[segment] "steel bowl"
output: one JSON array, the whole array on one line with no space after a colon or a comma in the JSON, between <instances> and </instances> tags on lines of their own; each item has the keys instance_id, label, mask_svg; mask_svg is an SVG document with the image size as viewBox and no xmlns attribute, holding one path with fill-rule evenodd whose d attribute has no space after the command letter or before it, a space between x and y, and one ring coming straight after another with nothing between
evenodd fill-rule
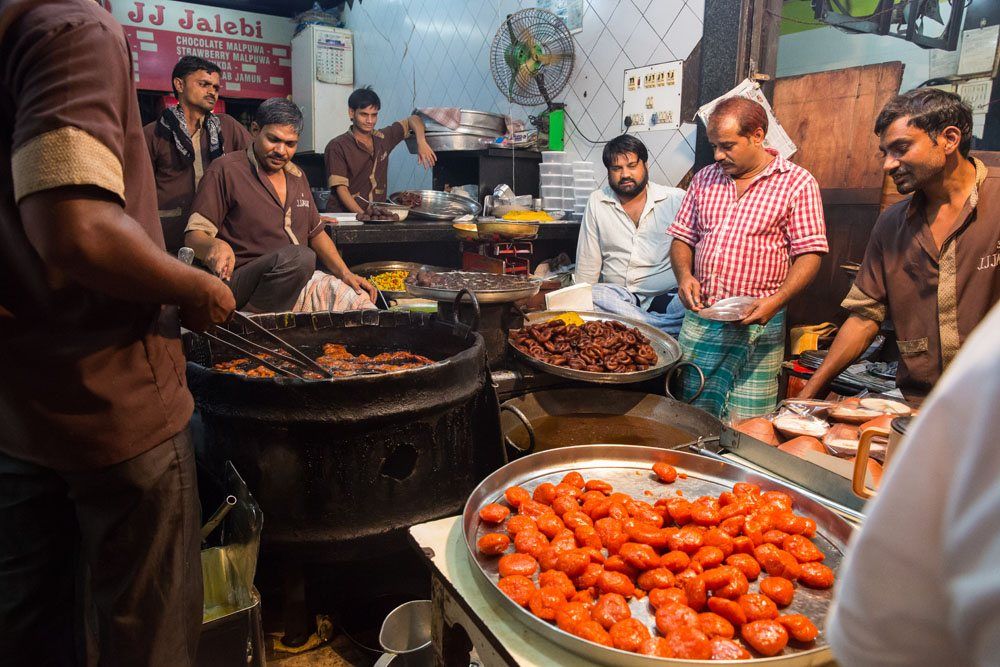
<instances>
[{"instance_id":1,"label":"steel bowl","mask_svg":"<svg viewBox=\"0 0 1000 667\"><path fill-rule=\"evenodd\" d=\"M465 215L477 215L480 211L480 206L476 201L456 194L434 190L407 190L394 193L389 197L389 201L394 204L401 204L399 197L405 192L421 196L421 205L409 208L413 216L435 220L450 220Z\"/></svg>"}]
</instances>

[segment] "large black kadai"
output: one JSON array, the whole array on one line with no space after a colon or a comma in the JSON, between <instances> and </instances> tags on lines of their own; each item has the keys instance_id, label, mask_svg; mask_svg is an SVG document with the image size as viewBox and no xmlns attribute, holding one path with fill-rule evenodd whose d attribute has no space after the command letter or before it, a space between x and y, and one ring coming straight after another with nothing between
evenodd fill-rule
<instances>
[{"instance_id":1,"label":"large black kadai","mask_svg":"<svg viewBox=\"0 0 1000 667\"><path fill-rule=\"evenodd\" d=\"M499 405L488 373L483 337L461 324L447 324L421 313L374 311L256 315L255 321L316 358L325 342L341 343L355 355L404 350L429 357L439 363L391 373L316 380L247 377L214 371L211 364L238 356L198 335L187 335L188 379L204 429L200 457L213 468L230 459L246 480L265 517L262 539L262 552L299 561L326 562L365 559L376 553L403 548L407 526L458 513L480 480L504 463L499 424ZM237 324L230 325L235 332L252 337Z\"/></svg>"}]
</instances>

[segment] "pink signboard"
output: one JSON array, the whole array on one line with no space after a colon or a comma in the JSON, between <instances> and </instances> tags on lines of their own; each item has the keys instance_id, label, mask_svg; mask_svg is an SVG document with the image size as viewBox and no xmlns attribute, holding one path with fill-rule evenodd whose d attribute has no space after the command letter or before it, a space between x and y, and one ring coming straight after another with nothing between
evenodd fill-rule
<instances>
[{"instance_id":1,"label":"pink signboard","mask_svg":"<svg viewBox=\"0 0 1000 667\"><path fill-rule=\"evenodd\" d=\"M151 2L132 0L100 0L103 4L124 27L132 51L135 85L142 90L171 91L171 71L179 58L185 55L196 55L216 63L222 70L222 96L239 98L265 98L290 95L291 91L291 41L294 25L288 18L204 6L166 0Z\"/></svg>"}]
</instances>

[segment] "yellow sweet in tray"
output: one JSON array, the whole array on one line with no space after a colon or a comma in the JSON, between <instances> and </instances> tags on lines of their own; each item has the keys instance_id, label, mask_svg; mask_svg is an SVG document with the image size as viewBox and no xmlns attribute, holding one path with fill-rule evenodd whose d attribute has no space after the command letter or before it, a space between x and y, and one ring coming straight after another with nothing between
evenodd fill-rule
<instances>
[{"instance_id":1,"label":"yellow sweet in tray","mask_svg":"<svg viewBox=\"0 0 1000 667\"><path fill-rule=\"evenodd\" d=\"M404 283L410 272L402 270L384 272L371 277L371 281L379 290L393 292L402 292L406 291Z\"/></svg>"},{"instance_id":2,"label":"yellow sweet in tray","mask_svg":"<svg viewBox=\"0 0 1000 667\"><path fill-rule=\"evenodd\" d=\"M565 325L571 325L582 326L584 322L580 315L575 312L566 312L551 318L547 321L561 320Z\"/></svg>"},{"instance_id":3,"label":"yellow sweet in tray","mask_svg":"<svg viewBox=\"0 0 1000 667\"><path fill-rule=\"evenodd\" d=\"M536 222L547 222L555 220L549 214L543 211L511 211L502 216L502 219L507 221Z\"/></svg>"}]
</instances>

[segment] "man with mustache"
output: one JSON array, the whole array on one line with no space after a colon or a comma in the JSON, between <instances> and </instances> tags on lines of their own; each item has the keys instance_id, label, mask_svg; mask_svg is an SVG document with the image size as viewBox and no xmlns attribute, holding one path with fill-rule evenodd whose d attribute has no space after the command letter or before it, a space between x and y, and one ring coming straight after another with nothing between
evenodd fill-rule
<instances>
[{"instance_id":1,"label":"man with mustache","mask_svg":"<svg viewBox=\"0 0 1000 667\"><path fill-rule=\"evenodd\" d=\"M164 110L158 119L144 127L143 131L153 164L159 215L168 252L175 253L184 243L184 230L197 187L208 165L215 159L229 152L245 151L251 141L250 133L230 115L212 113L219 96L221 70L216 64L196 56L188 55L179 59L172 73L172 87L179 104Z\"/></svg>"},{"instance_id":2,"label":"man with mustache","mask_svg":"<svg viewBox=\"0 0 1000 667\"><path fill-rule=\"evenodd\" d=\"M678 210L684 195L683 190L649 182L647 166L648 154L646 147L637 137L622 134L606 144L602 157L608 173L608 186L591 194L583 218L577 247L575 281L593 284L593 301L596 309L644 321L674 336L679 332L684 310L676 298L676 283L669 261L670 236L665 233Z\"/></svg>"},{"instance_id":3,"label":"man with mustache","mask_svg":"<svg viewBox=\"0 0 1000 667\"><path fill-rule=\"evenodd\" d=\"M870 345L886 318L892 320L900 353L896 384L908 399L919 399L929 393L964 341L1000 297L1000 170L968 155L972 138L972 109L955 94L924 87L893 98L882 110L874 125L884 159L883 170L892 178L899 193L914 195L886 209L875 224L855 283L842 304L850 313L821 365L803 389L802 396L813 397Z\"/></svg>"},{"instance_id":4,"label":"man with mustache","mask_svg":"<svg viewBox=\"0 0 1000 667\"><path fill-rule=\"evenodd\" d=\"M324 151L327 178L331 193L327 206L328 211L361 213L368 205L357 198L361 197L370 202L383 202L387 200L388 187L387 183L388 157L395 147L413 132L416 138L418 153L418 163L428 169L436 163L436 155L426 141L423 120L415 114L376 130L381 104L379 96L367 86L353 91L348 100L348 110L351 126L346 132L330 140Z\"/></svg>"},{"instance_id":5,"label":"man with mustache","mask_svg":"<svg viewBox=\"0 0 1000 667\"><path fill-rule=\"evenodd\" d=\"M678 339L685 357L698 365L705 374L705 389L692 403L721 418L738 419L770 413L776 401L780 366L784 354L785 304L811 282L819 268L821 256L828 251L823 211L818 184L809 172L764 146L768 123L766 112L759 103L738 96L721 101L710 115L706 129L717 162L702 169L694 177L677 216L668 231L672 234L671 259L678 283L678 295L688 310ZM730 322L702 317L698 313L719 300L739 296L754 299L742 320ZM684 377L684 394L691 398L698 389L698 381L689 373Z\"/></svg>"},{"instance_id":6,"label":"man with mustache","mask_svg":"<svg viewBox=\"0 0 1000 667\"><path fill-rule=\"evenodd\" d=\"M205 266L229 284L239 309L251 312L279 312L291 310L315 272L317 257L333 275L346 285L355 297L346 309L371 308L376 292L371 284L348 269L324 227L305 175L291 160L296 151L303 121L300 109L286 98L272 98L260 104L251 127L253 142L246 151L223 156L212 163L201 182L186 229L185 242Z\"/></svg>"}]
</instances>

